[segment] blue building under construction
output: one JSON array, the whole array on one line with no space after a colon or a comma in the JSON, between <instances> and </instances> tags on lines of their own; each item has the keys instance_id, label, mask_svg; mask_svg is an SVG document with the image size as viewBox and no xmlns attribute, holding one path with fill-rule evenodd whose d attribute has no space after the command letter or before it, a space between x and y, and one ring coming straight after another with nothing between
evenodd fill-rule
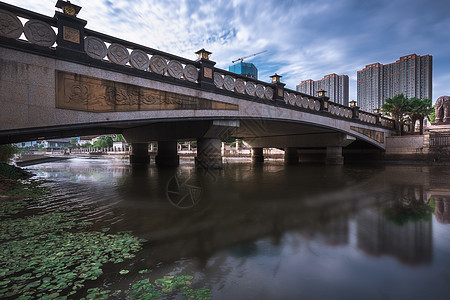
<instances>
[{"instance_id":1,"label":"blue building under construction","mask_svg":"<svg viewBox=\"0 0 450 300\"><path fill-rule=\"evenodd\" d=\"M258 71L254 64L250 63L246 63L241 61L241 62L229 66L229 71L238 74L255 79L258 79Z\"/></svg>"}]
</instances>

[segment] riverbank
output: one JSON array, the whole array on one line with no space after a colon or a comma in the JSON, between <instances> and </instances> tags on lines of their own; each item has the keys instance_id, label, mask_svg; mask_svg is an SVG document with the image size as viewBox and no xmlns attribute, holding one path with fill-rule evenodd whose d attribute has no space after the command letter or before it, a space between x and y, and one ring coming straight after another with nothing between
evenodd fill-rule
<instances>
[{"instance_id":1,"label":"riverbank","mask_svg":"<svg viewBox=\"0 0 450 300\"><path fill-rule=\"evenodd\" d=\"M446 143L442 144L436 143L430 133L422 135L399 136L389 137L386 140L386 151L382 157L382 161L385 163L408 164L435 165L450 165L450 146Z\"/></svg>"},{"instance_id":2,"label":"riverbank","mask_svg":"<svg viewBox=\"0 0 450 300\"><path fill-rule=\"evenodd\" d=\"M32 174L20 168L4 163L0 163L0 199L8 199L13 196L11 194L17 194L13 191L18 189L19 180L29 179L32 175ZM17 195L14 197L18 197Z\"/></svg>"}]
</instances>

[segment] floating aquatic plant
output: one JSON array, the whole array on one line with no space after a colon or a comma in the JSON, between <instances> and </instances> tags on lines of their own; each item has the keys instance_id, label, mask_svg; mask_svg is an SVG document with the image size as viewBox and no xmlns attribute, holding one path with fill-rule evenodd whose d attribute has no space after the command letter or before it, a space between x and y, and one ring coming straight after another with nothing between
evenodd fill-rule
<instances>
[{"instance_id":1,"label":"floating aquatic plant","mask_svg":"<svg viewBox=\"0 0 450 300\"><path fill-rule=\"evenodd\" d=\"M211 292L209 289L197 290L190 288L192 282L193 276L189 275L167 275L162 278L156 279L153 285L148 278L139 281L133 284L131 289L124 293L131 299L158 299L164 296L164 294L169 294L176 291L181 291L184 299L199 300L206 300L211 299Z\"/></svg>"},{"instance_id":2,"label":"floating aquatic plant","mask_svg":"<svg viewBox=\"0 0 450 300\"><path fill-rule=\"evenodd\" d=\"M127 259L133 258L142 247L143 240L133 236L131 232L108 233L111 228L105 227L99 231L88 231L89 222L80 222L76 221L81 217L81 212L54 212L42 213L18 218L18 214L26 209L28 205L37 203L38 199L49 192L47 188L42 188L37 181L20 182L10 191L10 195L15 195L19 197L2 201L0 208L0 259L2 263L0 269L0 298L37 299L59 299L80 298L79 292L87 282L95 280L103 274L102 266L107 263L120 263ZM129 290L125 291L118 290L114 291L97 287L88 289L84 299L107 299L111 297L138 299L158 299L167 294L181 292L184 299L193 299L202 300L211 299L211 293L209 289L197 290L190 288L193 277L189 275L171 275L155 280L153 285L148 277L132 284ZM124 269L118 272L122 275L129 274L129 270ZM151 271L146 269L138 272L141 276Z\"/></svg>"},{"instance_id":3,"label":"floating aquatic plant","mask_svg":"<svg viewBox=\"0 0 450 300\"><path fill-rule=\"evenodd\" d=\"M120 259L133 257L135 253L141 249L141 239L133 236L128 231L115 234L108 234L101 232L71 232L67 230L81 227L85 227L88 223L76 224L77 212L70 213L52 213L19 219L5 220L1 222L0 231L0 258L2 262L0 286L0 297L29 296L35 298L56 293L60 296L70 296L83 287L87 280L95 280L103 273L101 266L108 262L115 262Z\"/></svg>"}]
</instances>

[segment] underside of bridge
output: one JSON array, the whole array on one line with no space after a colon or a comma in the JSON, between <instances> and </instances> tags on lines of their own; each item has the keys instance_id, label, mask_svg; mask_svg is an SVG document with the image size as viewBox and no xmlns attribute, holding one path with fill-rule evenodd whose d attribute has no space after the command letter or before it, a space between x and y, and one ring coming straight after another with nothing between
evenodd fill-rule
<instances>
[{"instance_id":1,"label":"underside of bridge","mask_svg":"<svg viewBox=\"0 0 450 300\"><path fill-rule=\"evenodd\" d=\"M264 161L262 148L277 148L285 150L285 159L287 163L307 162L326 162L332 164L342 164L345 156L351 158L362 154L372 156L381 152L376 146L337 130L308 124L258 118L225 119L200 119L181 118L177 119L126 121L95 124L97 123L43 128L38 128L4 132L0 133L0 143L12 143L24 141L89 135L114 134L122 133L129 144L133 145L132 150L131 161L137 163L149 163L149 158L146 144L158 141L160 152L156 159L159 165L177 165L176 141L198 140L197 164L204 167L221 168L221 158L220 153L221 141L233 138L243 139L252 146L254 161Z\"/></svg>"}]
</instances>

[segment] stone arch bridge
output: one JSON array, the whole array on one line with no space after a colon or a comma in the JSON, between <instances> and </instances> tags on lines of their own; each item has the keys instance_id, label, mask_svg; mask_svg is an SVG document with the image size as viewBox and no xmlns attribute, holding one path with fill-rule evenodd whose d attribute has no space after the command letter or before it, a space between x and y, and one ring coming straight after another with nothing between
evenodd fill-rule
<instances>
[{"instance_id":1,"label":"stone arch bridge","mask_svg":"<svg viewBox=\"0 0 450 300\"><path fill-rule=\"evenodd\" d=\"M386 137L394 133L394 121L379 115L361 111L356 107L349 107L330 102L326 96L316 97L288 89L280 80L281 76L274 74L270 83L252 79L217 68L204 49L197 52L199 58L194 61L123 40L84 28L88 22L75 16L81 7L58 0L60 10L50 17L0 2L0 144L30 140L95 134L122 133L132 145L132 162L148 162L147 144L151 141L158 141L157 164L177 164L176 141L194 139L198 142L197 162L203 167L221 167L220 139L235 137L244 139L253 147L255 160L261 160L264 147L285 148L287 161L298 161L298 154L322 152L328 163L343 163L342 150L360 151L384 150Z\"/></svg>"}]
</instances>

